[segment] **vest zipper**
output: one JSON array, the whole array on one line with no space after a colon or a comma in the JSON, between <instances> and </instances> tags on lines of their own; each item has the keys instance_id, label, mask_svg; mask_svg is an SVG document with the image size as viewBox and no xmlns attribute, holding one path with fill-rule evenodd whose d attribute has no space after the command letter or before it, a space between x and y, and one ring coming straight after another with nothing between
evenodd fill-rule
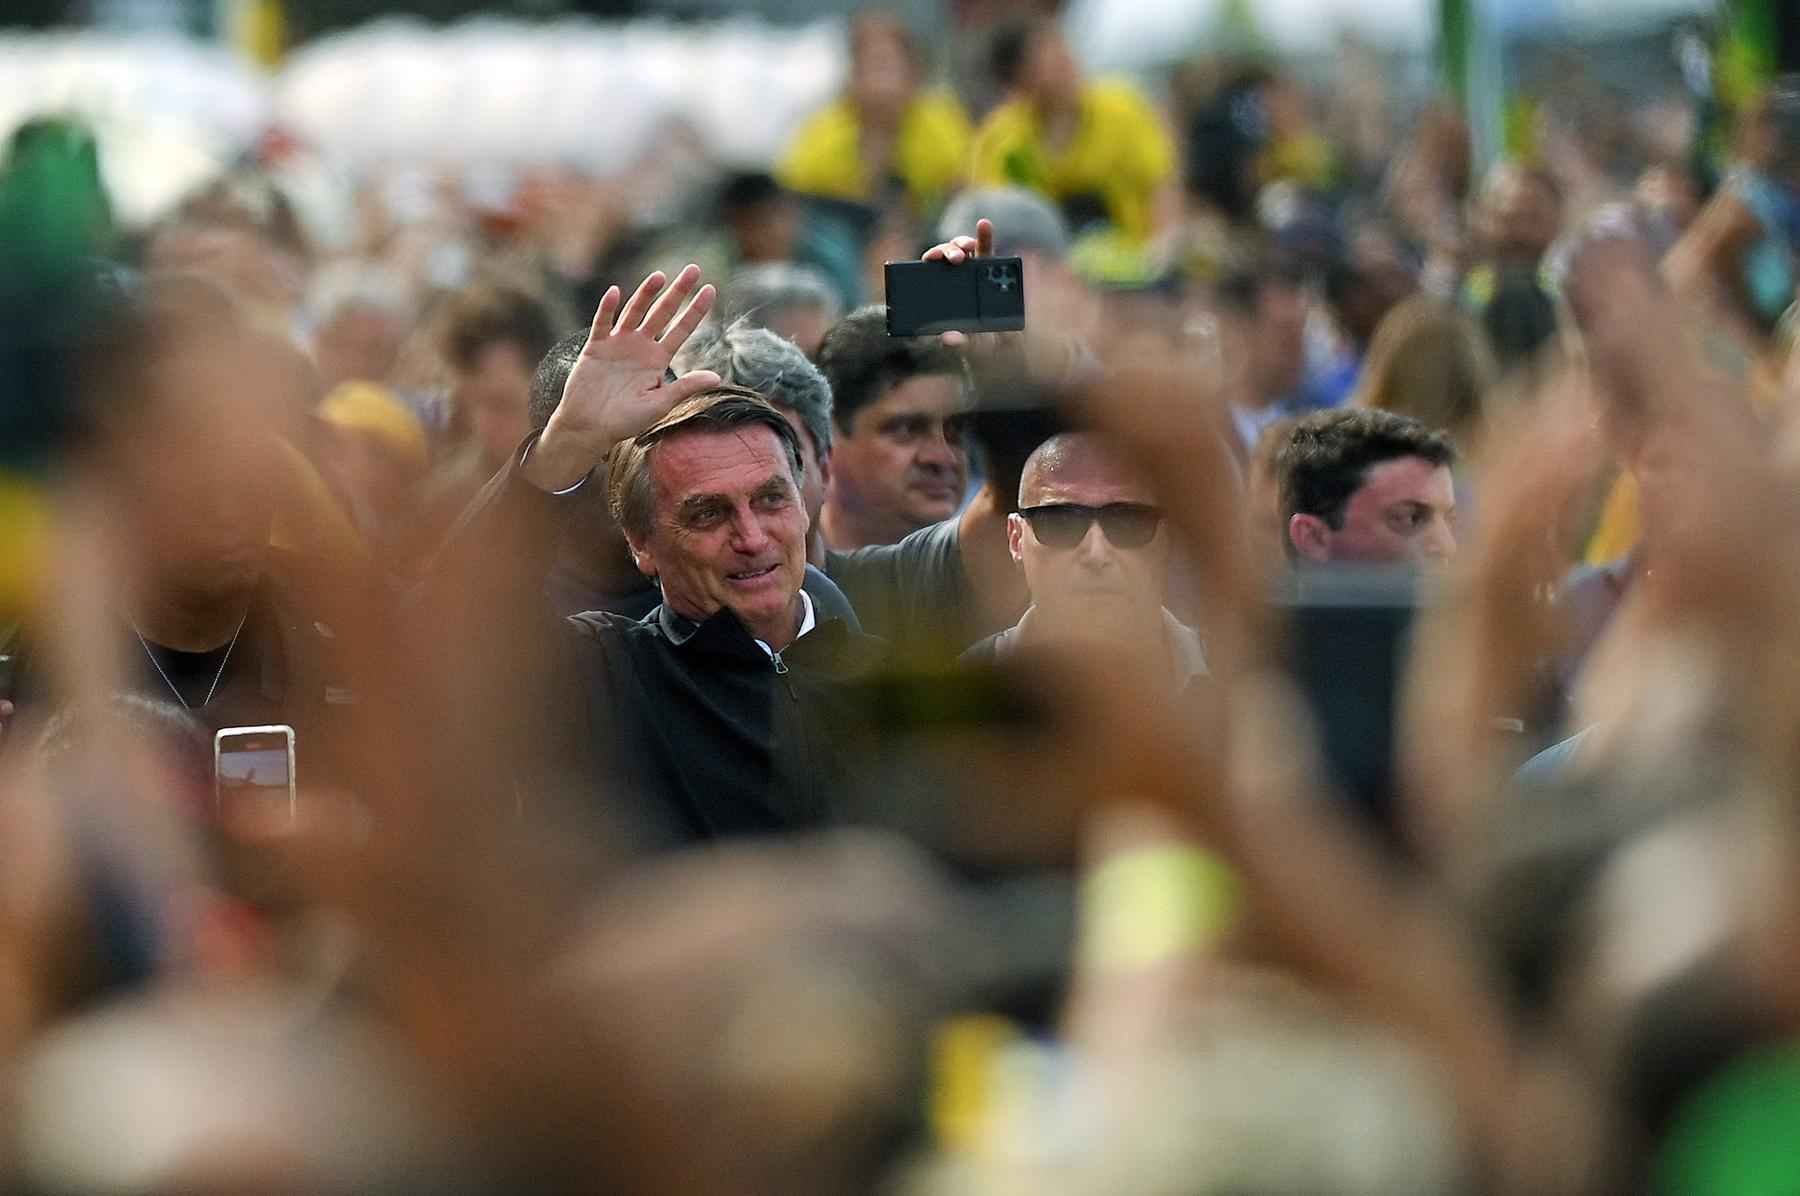
<instances>
[{"instance_id":1,"label":"vest zipper","mask_svg":"<svg viewBox=\"0 0 1800 1196\"><path fill-rule=\"evenodd\" d=\"M772 652L770 658L776 675L783 678L783 683L792 701L798 702L798 694L788 676L790 670L783 659L781 652Z\"/></svg>"}]
</instances>

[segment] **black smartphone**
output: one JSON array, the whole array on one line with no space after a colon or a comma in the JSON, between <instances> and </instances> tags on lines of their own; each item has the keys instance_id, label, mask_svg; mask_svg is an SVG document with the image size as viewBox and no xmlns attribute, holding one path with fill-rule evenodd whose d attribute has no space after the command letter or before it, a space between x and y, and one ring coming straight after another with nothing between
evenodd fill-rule
<instances>
[{"instance_id":1,"label":"black smartphone","mask_svg":"<svg viewBox=\"0 0 1800 1196\"><path fill-rule=\"evenodd\" d=\"M296 808L295 735L293 728L287 725L225 727L215 734L215 789L217 802L249 800L285 805L291 815Z\"/></svg>"},{"instance_id":2,"label":"black smartphone","mask_svg":"<svg viewBox=\"0 0 1800 1196\"><path fill-rule=\"evenodd\" d=\"M1018 331L1024 329L1025 301L1022 262L1018 257L971 258L957 265L939 261L888 262L885 267L888 335L893 336L931 335L953 330L969 332Z\"/></svg>"}]
</instances>

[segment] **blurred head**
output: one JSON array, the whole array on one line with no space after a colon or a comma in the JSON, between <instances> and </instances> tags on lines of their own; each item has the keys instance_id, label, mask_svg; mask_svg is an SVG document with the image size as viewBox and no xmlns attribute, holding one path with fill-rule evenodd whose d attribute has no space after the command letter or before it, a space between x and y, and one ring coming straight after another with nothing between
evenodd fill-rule
<instances>
[{"instance_id":1,"label":"blurred head","mask_svg":"<svg viewBox=\"0 0 1800 1196\"><path fill-rule=\"evenodd\" d=\"M748 267L733 275L720 293L718 319L724 323L766 328L798 346L809 359L815 359L826 332L842 316L841 305L836 293L817 271L784 263L772 263Z\"/></svg>"},{"instance_id":2,"label":"blurred head","mask_svg":"<svg viewBox=\"0 0 1800 1196\"><path fill-rule=\"evenodd\" d=\"M725 384L752 390L772 404L786 418L799 439L803 469L800 486L810 529L816 526L829 483L832 446L832 392L823 374L808 360L799 347L768 330L738 321L724 328L710 323L697 332L674 358L673 367L680 374L696 370L712 370Z\"/></svg>"},{"instance_id":3,"label":"blurred head","mask_svg":"<svg viewBox=\"0 0 1800 1196\"><path fill-rule=\"evenodd\" d=\"M884 307L869 306L852 313L832 329L821 348L820 364L833 396L836 433L829 504L842 507L863 525L880 524L904 532L946 519L960 508L967 481L967 458L958 417L963 405L960 361L931 338L889 338Z\"/></svg>"},{"instance_id":4,"label":"blurred head","mask_svg":"<svg viewBox=\"0 0 1800 1196\"><path fill-rule=\"evenodd\" d=\"M1458 311L1430 297L1417 297L1392 310L1372 342L1353 404L1411 417L1431 427L1445 429L1460 439L1478 430L1486 398L1496 379L1496 367L1481 331Z\"/></svg>"},{"instance_id":5,"label":"blurred head","mask_svg":"<svg viewBox=\"0 0 1800 1196\"><path fill-rule=\"evenodd\" d=\"M1530 168L1515 161L1502 161L1494 166L1484 183L1473 222L1477 237L1490 261L1536 267L1559 234L1563 213L1563 200L1560 187L1546 171Z\"/></svg>"},{"instance_id":6,"label":"blurred head","mask_svg":"<svg viewBox=\"0 0 1800 1196\"><path fill-rule=\"evenodd\" d=\"M990 67L1001 90L1027 100L1041 109L1070 109L1079 102L1081 83L1079 68L1059 25L1052 19L1040 19L1032 22L1005 27L995 34L990 56Z\"/></svg>"},{"instance_id":7,"label":"blurred head","mask_svg":"<svg viewBox=\"0 0 1800 1196\"><path fill-rule=\"evenodd\" d=\"M298 351L244 321L231 297L210 282L191 276L156 276L95 353L98 464L130 543L142 549L149 584L194 603L231 598L253 586L264 570L276 500L285 471L279 438L296 433L311 400L311 378Z\"/></svg>"},{"instance_id":8,"label":"blurred head","mask_svg":"<svg viewBox=\"0 0 1800 1196\"><path fill-rule=\"evenodd\" d=\"M1082 624L1113 627L1154 626L1165 599L1171 545L1152 493L1117 450L1092 432L1058 434L1043 444L1026 460L1019 491L1019 512L1008 516L1010 554L1023 568L1034 606L1055 625Z\"/></svg>"},{"instance_id":9,"label":"blurred head","mask_svg":"<svg viewBox=\"0 0 1800 1196\"><path fill-rule=\"evenodd\" d=\"M153 235L145 255L150 269L202 273L228 290L239 302L281 321L293 316L302 299L308 250L297 214L285 195L269 178L252 172L237 172L217 182L185 200L173 218Z\"/></svg>"},{"instance_id":10,"label":"blurred head","mask_svg":"<svg viewBox=\"0 0 1800 1196\"><path fill-rule=\"evenodd\" d=\"M1553 341L1559 330L1557 303L1540 282L1537 271L1514 268L1500 271L1492 297L1481 307L1479 316L1485 339L1496 360L1496 367L1503 375L1520 366L1530 366Z\"/></svg>"},{"instance_id":11,"label":"blurred head","mask_svg":"<svg viewBox=\"0 0 1800 1196\"><path fill-rule=\"evenodd\" d=\"M609 461L609 501L640 572L659 581L666 605L687 618L703 621L723 609L732 611L749 630L772 644L785 644L795 629L791 622L805 573L807 520L801 497L803 470L799 435L782 415L752 391L723 386L685 400L643 434L616 447Z\"/></svg>"},{"instance_id":12,"label":"blurred head","mask_svg":"<svg viewBox=\"0 0 1800 1196\"><path fill-rule=\"evenodd\" d=\"M850 30L851 74L848 89L850 99L866 122L891 128L898 124L918 85L922 64L919 49L906 26L892 14L866 10L853 20Z\"/></svg>"},{"instance_id":13,"label":"blurred head","mask_svg":"<svg viewBox=\"0 0 1800 1196\"><path fill-rule=\"evenodd\" d=\"M312 349L322 384L328 388L350 381L383 382L394 368L412 320L404 286L398 279L363 269L325 271L313 288L308 303L313 328Z\"/></svg>"},{"instance_id":14,"label":"blurred head","mask_svg":"<svg viewBox=\"0 0 1800 1196\"><path fill-rule=\"evenodd\" d=\"M1061 210L1039 193L1016 187L988 187L961 191L948 203L938 223L938 239L945 242L956 236L972 234L979 219L988 218L994 223L994 253L998 256L1016 256L1048 262L1062 262L1067 258L1071 237Z\"/></svg>"},{"instance_id":15,"label":"blurred head","mask_svg":"<svg viewBox=\"0 0 1800 1196\"><path fill-rule=\"evenodd\" d=\"M1307 301L1303 278L1296 266L1282 258L1267 258L1252 269L1229 276L1218 288L1222 309L1241 326L1252 403L1266 404L1290 397L1301 384L1305 363L1305 333Z\"/></svg>"},{"instance_id":16,"label":"blurred head","mask_svg":"<svg viewBox=\"0 0 1800 1196\"><path fill-rule=\"evenodd\" d=\"M513 285L480 283L466 289L450 300L443 326L443 351L453 376L453 401L459 418L478 447L487 470L499 469L530 429L528 407L534 370L555 341L553 314L543 299Z\"/></svg>"},{"instance_id":17,"label":"blurred head","mask_svg":"<svg viewBox=\"0 0 1800 1196\"><path fill-rule=\"evenodd\" d=\"M1372 234L1355 239L1342 259L1326 269L1323 292L1342 331L1360 351L1367 349L1383 319L1417 290L1417 278L1401 257L1397 246L1384 236Z\"/></svg>"},{"instance_id":18,"label":"blurred head","mask_svg":"<svg viewBox=\"0 0 1800 1196\"><path fill-rule=\"evenodd\" d=\"M338 385L321 402L316 413L327 438L320 469L365 530L379 530L404 513L410 494L425 475L428 463L427 437L419 417L387 388L371 382L351 382Z\"/></svg>"},{"instance_id":19,"label":"blurred head","mask_svg":"<svg viewBox=\"0 0 1800 1196\"><path fill-rule=\"evenodd\" d=\"M721 188L718 203L721 222L731 231L741 263L750 264L791 262L799 234L801 211L794 198L770 175L764 172L746 172L730 176Z\"/></svg>"},{"instance_id":20,"label":"blurred head","mask_svg":"<svg viewBox=\"0 0 1800 1196\"><path fill-rule=\"evenodd\" d=\"M1289 553L1311 563L1434 564L1445 562L1455 554L1453 466L1456 454L1448 437L1413 419L1378 410L1348 409L1320 413L1297 421L1276 459Z\"/></svg>"}]
</instances>

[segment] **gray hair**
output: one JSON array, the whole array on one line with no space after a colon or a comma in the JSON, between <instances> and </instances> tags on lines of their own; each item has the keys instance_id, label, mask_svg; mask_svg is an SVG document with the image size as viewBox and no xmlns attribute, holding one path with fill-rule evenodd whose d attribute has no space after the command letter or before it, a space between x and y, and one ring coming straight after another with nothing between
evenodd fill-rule
<instances>
[{"instance_id":1,"label":"gray hair","mask_svg":"<svg viewBox=\"0 0 1800 1196\"><path fill-rule=\"evenodd\" d=\"M995 231L995 253L1004 257L1032 253L1060 261L1067 256L1071 239L1067 224L1059 210L1041 195L1015 186L963 190L947 204L939 223L938 237L941 242L960 235L972 235L978 219L987 218L993 222Z\"/></svg>"},{"instance_id":2,"label":"gray hair","mask_svg":"<svg viewBox=\"0 0 1800 1196\"><path fill-rule=\"evenodd\" d=\"M807 431L820 458L828 456L832 443L833 395L825 376L796 345L769 330L740 319L724 327L709 323L696 332L676 355L671 366L680 374L701 368L717 373L724 384L751 389L779 408L794 411Z\"/></svg>"},{"instance_id":3,"label":"gray hair","mask_svg":"<svg viewBox=\"0 0 1800 1196\"><path fill-rule=\"evenodd\" d=\"M844 313L841 299L822 274L809 268L783 263L768 263L747 267L732 275L723 288L719 300L719 316L726 324L747 320L755 326L766 326L776 314L797 309L814 309L824 313L827 323L833 323Z\"/></svg>"}]
</instances>

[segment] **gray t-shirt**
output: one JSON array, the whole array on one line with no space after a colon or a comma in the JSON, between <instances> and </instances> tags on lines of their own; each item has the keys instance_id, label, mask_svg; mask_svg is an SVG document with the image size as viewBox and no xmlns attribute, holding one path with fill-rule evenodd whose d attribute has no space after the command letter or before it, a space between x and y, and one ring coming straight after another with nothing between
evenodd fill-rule
<instances>
[{"instance_id":1,"label":"gray t-shirt","mask_svg":"<svg viewBox=\"0 0 1800 1196\"><path fill-rule=\"evenodd\" d=\"M920 668L947 667L979 636L975 605L961 557L959 519L955 517L921 528L893 545L870 546L848 552L828 551L825 571L849 599L866 633L886 640L895 648L895 658L900 665Z\"/></svg>"}]
</instances>

